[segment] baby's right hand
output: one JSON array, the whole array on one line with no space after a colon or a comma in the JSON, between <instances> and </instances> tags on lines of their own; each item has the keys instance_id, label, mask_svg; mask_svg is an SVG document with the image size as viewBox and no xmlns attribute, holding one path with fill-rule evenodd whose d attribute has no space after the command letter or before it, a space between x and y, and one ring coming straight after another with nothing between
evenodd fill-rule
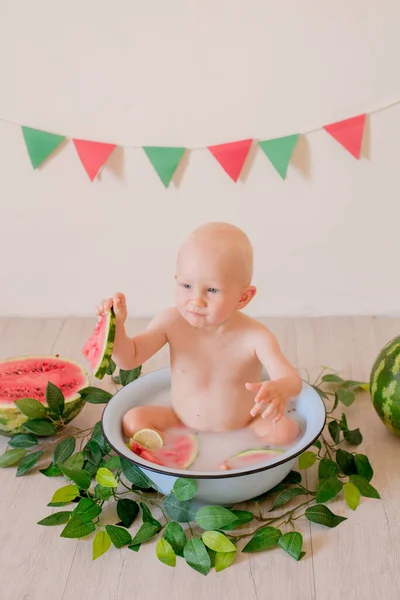
<instances>
[{"instance_id":1,"label":"baby's right hand","mask_svg":"<svg viewBox=\"0 0 400 600\"><path fill-rule=\"evenodd\" d=\"M100 302L96 309L97 315L101 316L105 314L113 307L116 318L116 321L123 324L127 317L127 309L125 296L121 293L117 293L111 298L105 299Z\"/></svg>"}]
</instances>

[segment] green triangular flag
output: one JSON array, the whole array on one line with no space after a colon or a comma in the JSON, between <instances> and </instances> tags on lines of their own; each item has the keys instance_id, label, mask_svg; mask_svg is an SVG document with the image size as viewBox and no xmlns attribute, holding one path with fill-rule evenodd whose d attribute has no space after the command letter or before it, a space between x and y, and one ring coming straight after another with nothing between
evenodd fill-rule
<instances>
[{"instance_id":1,"label":"green triangular flag","mask_svg":"<svg viewBox=\"0 0 400 600\"><path fill-rule=\"evenodd\" d=\"M22 130L29 155L33 168L35 169L40 166L53 151L65 140L65 136L50 133L43 131L22 126Z\"/></svg>"},{"instance_id":2,"label":"green triangular flag","mask_svg":"<svg viewBox=\"0 0 400 600\"><path fill-rule=\"evenodd\" d=\"M283 179L285 179L289 163L299 136L298 134L282 137L264 141L259 141L258 144Z\"/></svg>"},{"instance_id":3,"label":"green triangular flag","mask_svg":"<svg viewBox=\"0 0 400 600\"><path fill-rule=\"evenodd\" d=\"M187 148L175 147L152 147L144 146L143 149L164 185L167 188L175 172L186 149Z\"/></svg>"}]
</instances>

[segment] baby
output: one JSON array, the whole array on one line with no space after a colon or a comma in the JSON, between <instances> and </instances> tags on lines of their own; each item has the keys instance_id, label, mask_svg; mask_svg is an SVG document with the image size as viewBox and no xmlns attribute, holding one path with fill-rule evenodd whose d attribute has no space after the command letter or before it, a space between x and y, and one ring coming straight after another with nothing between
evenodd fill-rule
<instances>
[{"instance_id":1,"label":"baby","mask_svg":"<svg viewBox=\"0 0 400 600\"><path fill-rule=\"evenodd\" d=\"M183 425L196 430L219 432L251 427L264 444L287 445L299 435L299 424L285 414L285 404L299 394L302 386L300 376L283 355L274 336L264 325L241 312L256 294L256 288L251 284L253 267L253 248L246 234L236 226L226 223L212 222L199 227L185 240L178 252L176 275L176 306L167 309L152 320L145 331L132 338L127 336L124 325L127 317L126 301L123 293L102 301L96 309L99 316L105 313L113 306L116 318L116 332L113 355L116 364L123 369L132 369L142 364L168 343L170 352L172 407L140 406L129 410L123 417L123 431L128 438L141 428L150 428L162 433L171 428ZM270 381L261 381L263 365L270 377Z\"/></svg>"}]
</instances>

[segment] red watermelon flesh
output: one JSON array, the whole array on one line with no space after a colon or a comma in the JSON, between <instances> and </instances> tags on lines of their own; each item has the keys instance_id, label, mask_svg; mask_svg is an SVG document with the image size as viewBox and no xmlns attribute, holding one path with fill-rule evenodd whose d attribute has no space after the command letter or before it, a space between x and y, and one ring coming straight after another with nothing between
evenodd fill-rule
<instances>
[{"instance_id":1,"label":"red watermelon flesh","mask_svg":"<svg viewBox=\"0 0 400 600\"><path fill-rule=\"evenodd\" d=\"M166 467L176 469L187 469L194 461L198 453L198 446L197 437L193 434L184 434L175 436L168 440L166 444L158 450L152 451L142 446L132 439L128 443L128 447L136 454L145 460Z\"/></svg>"},{"instance_id":2,"label":"red watermelon flesh","mask_svg":"<svg viewBox=\"0 0 400 600\"><path fill-rule=\"evenodd\" d=\"M230 458L226 463L229 469L244 469L259 464L264 463L275 458L280 455L285 451L281 450L264 448L266 449L253 449L242 452Z\"/></svg>"},{"instance_id":3,"label":"red watermelon flesh","mask_svg":"<svg viewBox=\"0 0 400 600\"><path fill-rule=\"evenodd\" d=\"M83 347L82 352L89 364L96 378L102 379L106 373L110 363L112 355L115 335L115 315L112 308L107 314L102 315L95 327L92 335Z\"/></svg>"}]
</instances>

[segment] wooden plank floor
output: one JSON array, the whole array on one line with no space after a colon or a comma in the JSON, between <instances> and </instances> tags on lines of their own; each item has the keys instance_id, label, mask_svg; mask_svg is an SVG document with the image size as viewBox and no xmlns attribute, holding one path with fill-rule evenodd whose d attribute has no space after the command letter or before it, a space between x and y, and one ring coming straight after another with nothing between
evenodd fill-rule
<instances>
[{"instance_id":1,"label":"wooden plank floor","mask_svg":"<svg viewBox=\"0 0 400 600\"><path fill-rule=\"evenodd\" d=\"M265 598L287 598L291 600L379 600L399 600L400 593L400 440L391 435L380 422L366 394L347 411L350 426L360 427L365 439L361 448L369 456L375 471L373 483L381 493L382 501L362 499L361 505L354 514L339 500L332 503L332 510L349 518L333 531L304 521L300 526L307 556L298 564L281 550L240 556L235 565L220 574L212 572L206 577L199 575L179 560L176 569L169 569L156 560L154 543L145 544L137 554L127 549L113 549L94 563L91 559L91 540L67 540L59 538L59 528L38 527L35 523L50 512L46 505L61 482L36 473L15 479L15 468L0 470L0 562L1 600L114 600L187 598L198 600L223 597L261 600ZM367 380L372 363L379 349L400 331L400 319L357 318L279 319L262 319L275 333L289 359L298 367L315 375L323 364L335 369L345 377ZM58 353L82 362L81 347L92 331L95 319L0 319L0 357L35 354ZM91 425L100 417L102 407L89 405L74 423L82 427ZM144 366L145 373L168 364L168 351L164 349ZM129 322L128 329L132 334L142 330L148 320L136 319ZM0 437L0 452L6 447L6 438Z\"/></svg>"}]
</instances>

